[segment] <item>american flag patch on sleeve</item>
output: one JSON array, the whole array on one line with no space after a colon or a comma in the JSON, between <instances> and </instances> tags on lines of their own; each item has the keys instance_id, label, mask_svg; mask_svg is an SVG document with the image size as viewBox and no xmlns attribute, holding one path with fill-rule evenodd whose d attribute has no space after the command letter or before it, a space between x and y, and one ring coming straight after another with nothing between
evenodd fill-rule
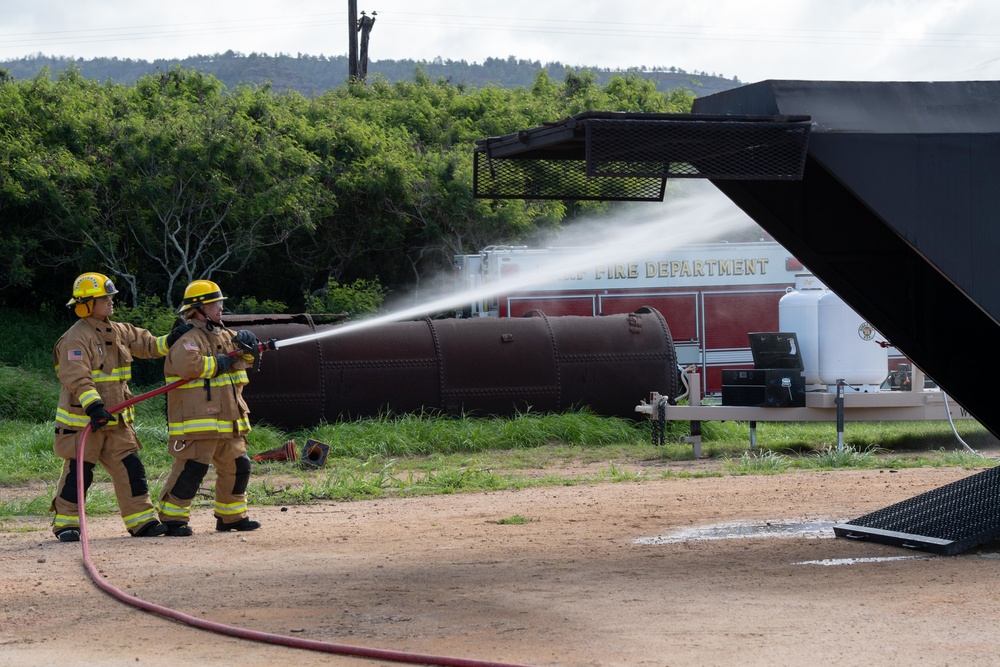
<instances>
[{"instance_id":1,"label":"american flag patch on sleeve","mask_svg":"<svg viewBox=\"0 0 1000 667\"><path fill-rule=\"evenodd\" d=\"M68 350L67 360L72 361L79 361L83 359L83 353L82 349Z\"/></svg>"},{"instance_id":2,"label":"american flag patch on sleeve","mask_svg":"<svg viewBox=\"0 0 1000 667\"><path fill-rule=\"evenodd\" d=\"M191 341L185 341L183 345L184 349L192 351L198 351L197 344Z\"/></svg>"}]
</instances>

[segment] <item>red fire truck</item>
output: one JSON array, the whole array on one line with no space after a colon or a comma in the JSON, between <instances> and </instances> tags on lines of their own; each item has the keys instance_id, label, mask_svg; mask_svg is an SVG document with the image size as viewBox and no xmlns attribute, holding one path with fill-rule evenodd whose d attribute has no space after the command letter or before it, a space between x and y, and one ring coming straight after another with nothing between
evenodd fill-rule
<instances>
[{"instance_id":1,"label":"red fire truck","mask_svg":"<svg viewBox=\"0 0 1000 667\"><path fill-rule=\"evenodd\" d=\"M795 283L795 274L806 272L801 263L775 241L691 244L648 257L601 263L592 262L593 249L563 248L533 249L521 246L490 246L477 254L455 256L455 271L463 289L491 295L464 307L460 317L518 317L535 309L549 316L593 316L632 312L645 305L662 312L671 330L680 366L699 365L706 393L721 393L721 368L753 368L747 333L757 331L778 331L779 301ZM584 266L574 260L585 255L589 258Z\"/></svg>"}]
</instances>

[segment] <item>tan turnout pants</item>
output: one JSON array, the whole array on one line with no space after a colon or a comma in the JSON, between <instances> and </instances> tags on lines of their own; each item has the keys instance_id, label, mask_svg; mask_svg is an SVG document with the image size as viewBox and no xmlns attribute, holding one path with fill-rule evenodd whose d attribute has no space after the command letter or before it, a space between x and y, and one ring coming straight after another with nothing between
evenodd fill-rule
<instances>
[{"instance_id":1,"label":"tan turnout pants","mask_svg":"<svg viewBox=\"0 0 1000 667\"><path fill-rule=\"evenodd\" d=\"M250 461L246 454L246 442L243 437L190 440L171 440L168 444L169 451L175 459L169 476L160 495L159 519L163 522L188 522L192 503L210 464L216 471L214 516L225 523L235 523L247 517L246 486L249 478Z\"/></svg>"},{"instance_id":2,"label":"tan turnout pants","mask_svg":"<svg viewBox=\"0 0 1000 667\"><path fill-rule=\"evenodd\" d=\"M99 463L107 472L111 479L122 518L128 531L133 534L147 524L156 520L155 510L149 496L145 470L137 454L141 446L130 423L102 428L88 435L83 454L84 463L93 465ZM83 493L85 498L86 489L76 489L76 479L69 480L70 472L74 470L80 433L60 430L55 436L54 447L55 453L65 460L55 497L49 509L54 512L53 533L67 528L79 529L79 494ZM89 474L85 479L85 484L89 486Z\"/></svg>"}]
</instances>

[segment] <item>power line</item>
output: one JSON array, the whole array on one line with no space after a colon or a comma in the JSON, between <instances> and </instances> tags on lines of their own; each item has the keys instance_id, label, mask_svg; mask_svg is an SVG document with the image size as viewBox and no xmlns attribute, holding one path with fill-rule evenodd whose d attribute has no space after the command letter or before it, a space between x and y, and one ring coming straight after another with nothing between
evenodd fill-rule
<instances>
[{"instance_id":1,"label":"power line","mask_svg":"<svg viewBox=\"0 0 1000 667\"><path fill-rule=\"evenodd\" d=\"M447 31L474 32L530 33L598 38L640 39L787 44L953 48L994 46L1000 43L1000 33L929 32L917 38L890 31L795 28L713 26L693 24L648 23L527 18L499 16L407 12L382 13L379 18L382 25L407 27L426 26ZM346 12L328 13L199 22L74 29L75 30L0 33L0 50L4 51L85 44L268 32L284 29L308 30L343 25Z\"/></svg>"}]
</instances>

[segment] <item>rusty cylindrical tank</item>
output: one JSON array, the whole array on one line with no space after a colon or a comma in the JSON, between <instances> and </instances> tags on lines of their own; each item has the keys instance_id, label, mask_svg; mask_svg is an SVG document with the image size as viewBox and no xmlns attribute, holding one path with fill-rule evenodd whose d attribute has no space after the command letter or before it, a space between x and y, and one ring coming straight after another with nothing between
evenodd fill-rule
<instances>
[{"instance_id":1,"label":"rusty cylindrical tank","mask_svg":"<svg viewBox=\"0 0 1000 667\"><path fill-rule=\"evenodd\" d=\"M636 418L635 405L653 390L669 396L677 395L676 355L667 322L654 308L641 308L636 313L595 317L548 317L536 310L522 318L453 319L394 322L319 338L266 353L244 392L253 420L289 429L310 427L317 423L423 411L453 415L510 416L520 412L558 412L586 406L599 415ZM285 340L333 329L338 325L317 324L310 315L229 315L225 320L231 329L250 329L261 339Z\"/></svg>"}]
</instances>

